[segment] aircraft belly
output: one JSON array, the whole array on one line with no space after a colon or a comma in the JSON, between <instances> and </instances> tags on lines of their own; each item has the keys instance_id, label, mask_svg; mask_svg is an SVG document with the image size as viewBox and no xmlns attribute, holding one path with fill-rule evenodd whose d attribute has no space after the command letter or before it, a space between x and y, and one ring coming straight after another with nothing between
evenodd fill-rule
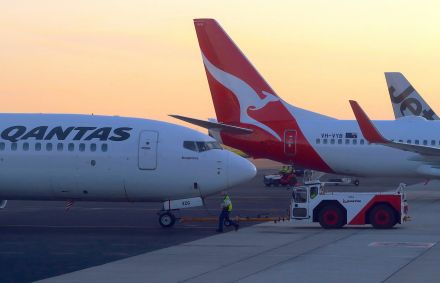
<instances>
[{"instance_id":1,"label":"aircraft belly","mask_svg":"<svg viewBox=\"0 0 440 283\"><path fill-rule=\"evenodd\" d=\"M348 147L336 149L335 146L320 147L319 152L329 164L335 172L341 174L377 177L382 176L411 176L416 177L421 175L417 171L418 166L420 166L420 162L408 162L408 158L412 154L404 153L400 151L379 146L375 146L374 150L371 145L366 146L362 149L360 145L358 146Z\"/></svg>"}]
</instances>

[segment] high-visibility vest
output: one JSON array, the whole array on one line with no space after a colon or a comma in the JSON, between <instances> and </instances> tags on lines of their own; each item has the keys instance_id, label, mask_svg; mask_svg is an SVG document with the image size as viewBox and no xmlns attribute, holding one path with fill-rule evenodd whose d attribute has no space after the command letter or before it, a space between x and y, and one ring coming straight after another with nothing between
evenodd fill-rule
<instances>
[{"instance_id":1,"label":"high-visibility vest","mask_svg":"<svg viewBox=\"0 0 440 283\"><path fill-rule=\"evenodd\" d=\"M229 212L233 211L232 210L232 203L229 197L230 196L225 196L223 200L223 207Z\"/></svg>"}]
</instances>

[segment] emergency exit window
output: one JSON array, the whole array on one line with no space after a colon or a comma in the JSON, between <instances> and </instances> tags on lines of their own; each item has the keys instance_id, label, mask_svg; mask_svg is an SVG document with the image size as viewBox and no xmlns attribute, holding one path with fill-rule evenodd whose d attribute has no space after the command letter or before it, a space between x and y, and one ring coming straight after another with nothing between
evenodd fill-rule
<instances>
[{"instance_id":1,"label":"emergency exit window","mask_svg":"<svg viewBox=\"0 0 440 283\"><path fill-rule=\"evenodd\" d=\"M41 151L41 143L37 142L35 145L35 150L37 151Z\"/></svg>"},{"instance_id":2,"label":"emergency exit window","mask_svg":"<svg viewBox=\"0 0 440 283\"><path fill-rule=\"evenodd\" d=\"M16 151L18 146L17 147L17 143L12 143L11 145L11 149L12 151Z\"/></svg>"},{"instance_id":3,"label":"emergency exit window","mask_svg":"<svg viewBox=\"0 0 440 283\"><path fill-rule=\"evenodd\" d=\"M1 151L5 150L5 144L6 143L2 142L0 144L0 149Z\"/></svg>"}]
</instances>

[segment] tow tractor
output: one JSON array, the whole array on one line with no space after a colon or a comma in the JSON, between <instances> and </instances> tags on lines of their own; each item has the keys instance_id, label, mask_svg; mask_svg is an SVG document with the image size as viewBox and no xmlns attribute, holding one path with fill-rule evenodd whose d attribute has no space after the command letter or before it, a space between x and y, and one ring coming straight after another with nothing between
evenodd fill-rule
<instances>
[{"instance_id":1,"label":"tow tractor","mask_svg":"<svg viewBox=\"0 0 440 283\"><path fill-rule=\"evenodd\" d=\"M290 221L296 223L306 223L319 222L322 227L328 229L334 229L341 228L345 225L362 225L371 224L374 228L381 229L386 229L391 228L396 224L409 220L408 211L408 207L404 191L405 184L400 184L397 190L393 192L332 192L326 191L324 182L314 181L301 186L293 187L292 198L290 208Z\"/></svg>"}]
</instances>

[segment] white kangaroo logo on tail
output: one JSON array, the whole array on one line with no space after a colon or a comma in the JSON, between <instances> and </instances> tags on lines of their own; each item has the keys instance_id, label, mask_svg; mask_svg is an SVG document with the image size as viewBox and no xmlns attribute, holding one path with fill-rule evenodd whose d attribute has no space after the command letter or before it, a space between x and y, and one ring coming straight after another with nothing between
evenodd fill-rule
<instances>
[{"instance_id":1,"label":"white kangaroo logo on tail","mask_svg":"<svg viewBox=\"0 0 440 283\"><path fill-rule=\"evenodd\" d=\"M247 112L249 110L258 110L266 106L269 102L281 100L278 97L265 91L262 91L266 98L261 99L254 89L244 81L237 77L228 73L227 73L213 65L202 53L204 63L210 74L220 83L234 94L239 101L240 109L240 122L254 125L268 132L281 141L280 137L274 130L262 123L250 117Z\"/></svg>"}]
</instances>

